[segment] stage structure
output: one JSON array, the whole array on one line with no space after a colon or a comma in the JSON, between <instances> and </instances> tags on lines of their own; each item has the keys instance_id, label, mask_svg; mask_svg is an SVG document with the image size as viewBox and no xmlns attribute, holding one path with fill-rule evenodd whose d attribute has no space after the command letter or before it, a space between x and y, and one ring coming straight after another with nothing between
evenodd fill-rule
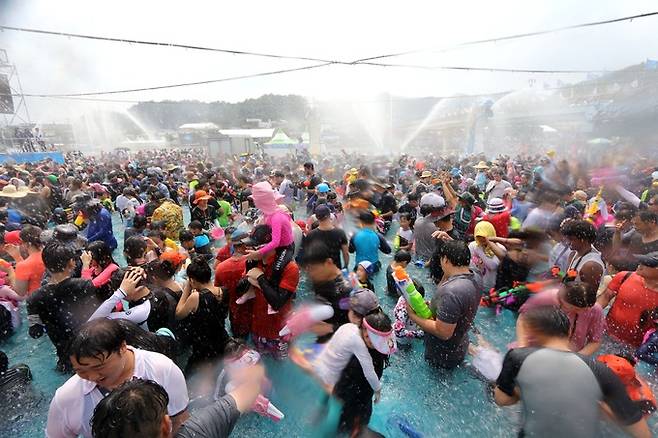
<instances>
[{"instance_id":1,"label":"stage structure","mask_svg":"<svg viewBox=\"0 0 658 438\"><path fill-rule=\"evenodd\" d=\"M10 62L6 50L0 48L0 114L2 114L4 121L3 129L0 130L2 143L5 147L20 147L24 140L19 135L15 135L16 130L11 128L21 126L28 129L32 126L19 75L15 65Z\"/></svg>"}]
</instances>

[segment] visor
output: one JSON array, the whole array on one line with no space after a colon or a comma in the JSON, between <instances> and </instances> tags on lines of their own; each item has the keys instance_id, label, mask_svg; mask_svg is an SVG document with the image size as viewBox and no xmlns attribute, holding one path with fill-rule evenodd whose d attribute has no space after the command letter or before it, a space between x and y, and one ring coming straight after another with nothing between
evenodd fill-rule
<instances>
[{"instance_id":1,"label":"visor","mask_svg":"<svg viewBox=\"0 0 658 438\"><path fill-rule=\"evenodd\" d=\"M383 354L388 355L394 354L397 350L396 340L393 334L393 329L387 332L383 332L375 329L370 326L365 318L363 320L363 324L367 331L370 340L376 350Z\"/></svg>"}]
</instances>

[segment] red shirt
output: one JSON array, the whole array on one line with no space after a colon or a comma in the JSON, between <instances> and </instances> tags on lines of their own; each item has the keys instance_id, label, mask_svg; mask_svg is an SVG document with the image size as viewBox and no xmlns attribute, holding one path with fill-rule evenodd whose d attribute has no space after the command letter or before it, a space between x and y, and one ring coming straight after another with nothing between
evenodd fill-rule
<instances>
[{"instance_id":1,"label":"red shirt","mask_svg":"<svg viewBox=\"0 0 658 438\"><path fill-rule=\"evenodd\" d=\"M482 219L489 222L493 225L496 232L496 236L506 238L509 234L509 227L511 219L510 211L505 211L503 212L494 214L490 213L485 214Z\"/></svg>"},{"instance_id":2,"label":"red shirt","mask_svg":"<svg viewBox=\"0 0 658 438\"><path fill-rule=\"evenodd\" d=\"M473 236L474 232L474 229L476 225L483 213L483 209L476 205L474 205L472 210L470 223L466 233L469 236Z\"/></svg>"},{"instance_id":3,"label":"red shirt","mask_svg":"<svg viewBox=\"0 0 658 438\"><path fill-rule=\"evenodd\" d=\"M226 245L224 246L218 250L216 257L216 266L218 266L218 264L227 260L232 256L231 251L231 245Z\"/></svg>"},{"instance_id":4,"label":"red shirt","mask_svg":"<svg viewBox=\"0 0 658 438\"><path fill-rule=\"evenodd\" d=\"M28 283L27 293L30 294L41 286L40 284L45 271L45 266L42 260L42 252L40 251L32 254L25 259L16 263L15 272L15 276L16 280L27 281Z\"/></svg>"},{"instance_id":5,"label":"red shirt","mask_svg":"<svg viewBox=\"0 0 658 438\"><path fill-rule=\"evenodd\" d=\"M231 257L217 265L215 275L215 285L224 288L228 292L229 298L229 316L232 331L235 336L246 336L250 329L253 310L253 300L249 300L241 305L236 303L237 298L236 291L237 284L241 278L245 277L245 271L246 257L237 258Z\"/></svg>"},{"instance_id":6,"label":"red shirt","mask_svg":"<svg viewBox=\"0 0 658 438\"><path fill-rule=\"evenodd\" d=\"M282 273L279 287L294 293L285 305L275 313L271 314L268 313L268 303L260 289L256 289L256 296L254 299L253 315L251 331L254 336L261 337L270 340L280 339L279 332L283 327L292 308L292 301L299 282L299 278L300 274L298 265L293 261L287 264ZM268 264L264 270L266 277L270 277L272 270L272 265Z\"/></svg>"},{"instance_id":7,"label":"red shirt","mask_svg":"<svg viewBox=\"0 0 658 438\"><path fill-rule=\"evenodd\" d=\"M610 290L616 292L616 299L611 308L607 316L608 333L613 336L636 347L640 345L642 341L644 333L639 324L640 317L642 313L658 307L658 290L653 290L646 287L643 278L634 272L624 280L627 272L620 272L613 278L608 286Z\"/></svg>"}]
</instances>

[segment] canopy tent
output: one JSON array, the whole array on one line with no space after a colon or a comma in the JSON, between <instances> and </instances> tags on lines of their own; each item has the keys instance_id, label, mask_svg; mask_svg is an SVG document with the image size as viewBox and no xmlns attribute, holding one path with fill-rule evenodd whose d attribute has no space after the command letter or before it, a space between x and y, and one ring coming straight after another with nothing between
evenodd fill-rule
<instances>
[{"instance_id":1,"label":"canopy tent","mask_svg":"<svg viewBox=\"0 0 658 438\"><path fill-rule=\"evenodd\" d=\"M271 140L262 145L266 148L288 148L296 146L300 143L296 140L292 139L288 136L280 129L274 136Z\"/></svg>"}]
</instances>

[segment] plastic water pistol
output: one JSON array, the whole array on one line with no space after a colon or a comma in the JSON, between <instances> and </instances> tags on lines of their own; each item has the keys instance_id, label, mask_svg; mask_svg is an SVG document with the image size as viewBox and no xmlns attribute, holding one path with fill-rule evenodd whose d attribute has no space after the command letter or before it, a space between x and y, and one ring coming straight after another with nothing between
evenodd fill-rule
<instances>
[{"instance_id":1,"label":"plastic water pistol","mask_svg":"<svg viewBox=\"0 0 658 438\"><path fill-rule=\"evenodd\" d=\"M536 293L544 289L548 285L552 284L555 280L548 280L522 284L515 282L512 288L496 290L493 288L490 290L488 295L484 295L481 299L480 304L483 307L493 307L499 305L511 305L518 299L526 297L532 293Z\"/></svg>"},{"instance_id":2,"label":"plastic water pistol","mask_svg":"<svg viewBox=\"0 0 658 438\"><path fill-rule=\"evenodd\" d=\"M407 301L415 313L422 318L429 319L433 316L431 311L421 294L416 289L415 285L408 275L405 269L397 265L393 270L393 275L396 285Z\"/></svg>"}]
</instances>

